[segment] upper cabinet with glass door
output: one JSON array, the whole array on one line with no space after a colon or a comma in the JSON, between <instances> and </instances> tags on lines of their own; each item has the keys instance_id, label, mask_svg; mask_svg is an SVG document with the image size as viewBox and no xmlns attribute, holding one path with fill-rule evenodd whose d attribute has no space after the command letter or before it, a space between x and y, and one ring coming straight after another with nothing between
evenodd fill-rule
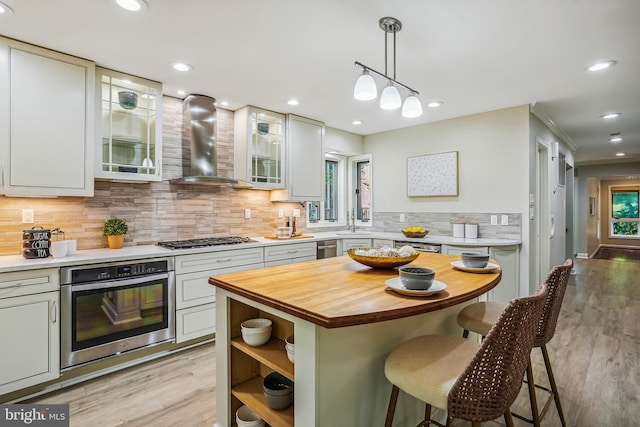
<instances>
[{"instance_id":1,"label":"upper cabinet with glass door","mask_svg":"<svg viewBox=\"0 0 640 427\"><path fill-rule=\"evenodd\" d=\"M162 161L161 138L162 84L106 69L96 67L97 97L100 101L96 121L98 145L96 153L95 178L132 181L160 181Z\"/></svg>"},{"instance_id":2,"label":"upper cabinet with glass door","mask_svg":"<svg viewBox=\"0 0 640 427\"><path fill-rule=\"evenodd\" d=\"M285 169L284 157L285 149L285 115L252 107L244 107L234 112L234 178L250 182L254 188L263 189L278 189L284 187L285 179L284 173Z\"/></svg>"}]
</instances>

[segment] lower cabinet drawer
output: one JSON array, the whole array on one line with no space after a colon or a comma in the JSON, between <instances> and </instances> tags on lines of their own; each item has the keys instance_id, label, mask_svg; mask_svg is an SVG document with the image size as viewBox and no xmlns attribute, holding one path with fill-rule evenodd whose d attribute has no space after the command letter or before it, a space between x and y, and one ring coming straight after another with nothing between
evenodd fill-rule
<instances>
[{"instance_id":1,"label":"lower cabinet drawer","mask_svg":"<svg viewBox=\"0 0 640 427\"><path fill-rule=\"evenodd\" d=\"M216 311L215 303L212 303L176 311L176 343L181 343L193 339L205 336L210 334L215 333Z\"/></svg>"}]
</instances>

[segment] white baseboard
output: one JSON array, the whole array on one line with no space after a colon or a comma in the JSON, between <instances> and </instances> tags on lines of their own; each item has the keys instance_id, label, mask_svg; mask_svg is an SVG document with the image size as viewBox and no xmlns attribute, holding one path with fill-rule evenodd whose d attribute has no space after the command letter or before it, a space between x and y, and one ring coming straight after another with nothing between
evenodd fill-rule
<instances>
[{"instance_id":1,"label":"white baseboard","mask_svg":"<svg viewBox=\"0 0 640 427\"><path fill-rule=\"evenodd\" d=\"M577 259L589 259L588 254L586 253L577 253L576 256Z\"/></svg>"}]
</instances>

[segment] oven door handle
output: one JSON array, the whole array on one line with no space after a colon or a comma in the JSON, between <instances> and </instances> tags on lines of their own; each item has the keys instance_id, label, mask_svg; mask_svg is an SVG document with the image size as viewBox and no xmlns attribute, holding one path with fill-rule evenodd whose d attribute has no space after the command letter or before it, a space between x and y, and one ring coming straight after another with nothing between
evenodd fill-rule
<instances>
[{"instance_id":1,"label":"oven door handle","mask_svg":"<svg viewBox=\"0 0 640 427\"><path fill-rule=\"evenodd\" d=\"M71 284L72 291L81 291L88 290L105 289L126 286L167 279L169 278L169 273L162 273L160 274L146 275L128 279L124 279L89 283L83 284Z\"/></svg>"}]
</instances>

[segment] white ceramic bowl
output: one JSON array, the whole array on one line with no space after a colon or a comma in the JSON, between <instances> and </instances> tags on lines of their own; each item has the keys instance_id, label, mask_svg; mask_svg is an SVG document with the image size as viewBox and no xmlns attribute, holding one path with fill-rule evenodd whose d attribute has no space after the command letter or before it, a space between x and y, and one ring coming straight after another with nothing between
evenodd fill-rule
<instances>
[{"instance_id":1,"label":"white ceramic bowl","mask_svg":"<svg viewBox=\"0 0 640 427\"><path fill-rule=\"evenodd\" d=\"M261 418L248 407L246 405L242 405L236 412L236 422L238 427L265 427L265 422Z\"/></svg>"},{"instance_id":2,"label":"white ceramic bowl","mask_svg":"<svg viewBox=\"0 0 640 427\"><path fill-rule=\"evenodd\" d=\"M285 340L286 343L285 348L287 352L288 359L292 362L290 363L295 363L294 360L294 351L295 353L294 339L293 335L289 335Z\"/></svg>"},{"instance_id":3,"label":"white ceramic bowl","mask_svg":"<svg viewBox=\"0 0 640 427\"><path fill-rule=\"evenodd\" d=\"M244 342L251 346L257 347L262 345L269 341L272 329L272 321L264 318L257 318L255 319L251 319L246 321L241 324L241 331Z\"/></svg>"}]
</instances>

